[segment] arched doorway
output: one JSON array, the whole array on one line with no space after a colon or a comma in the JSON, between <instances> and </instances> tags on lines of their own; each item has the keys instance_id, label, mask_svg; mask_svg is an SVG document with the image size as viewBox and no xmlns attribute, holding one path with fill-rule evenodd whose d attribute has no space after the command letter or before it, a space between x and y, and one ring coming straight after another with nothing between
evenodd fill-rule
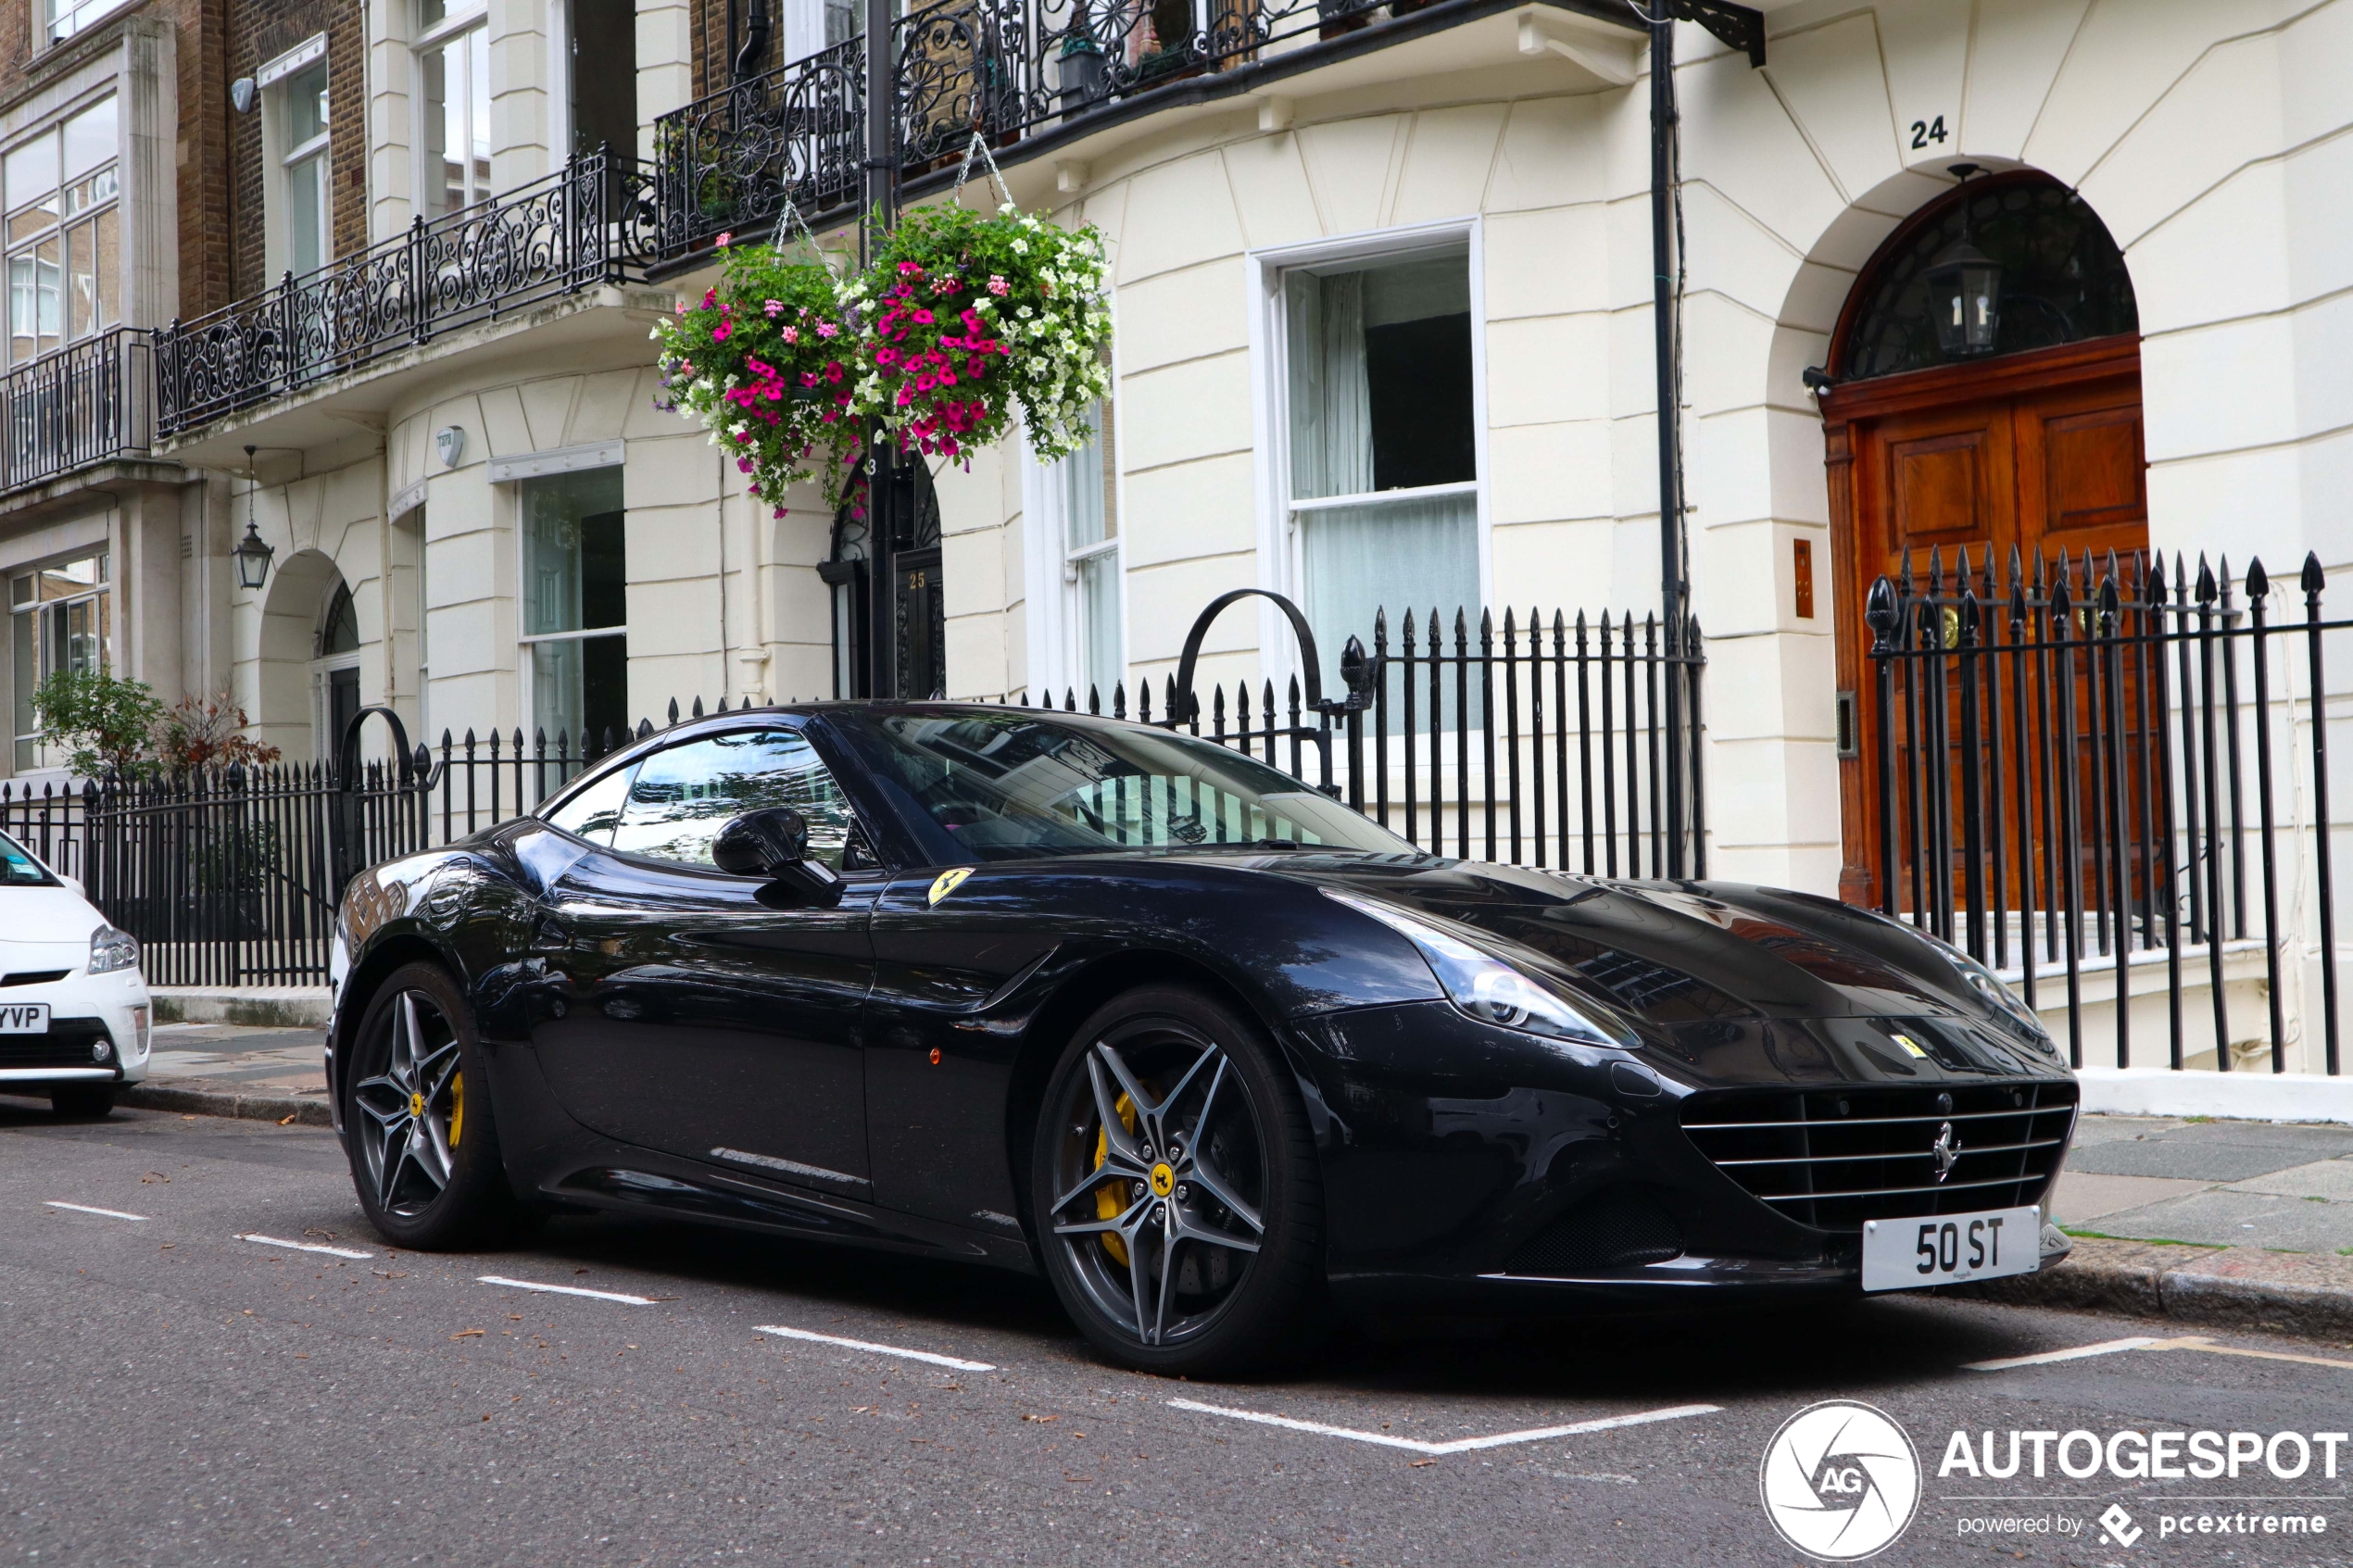
<instances>
[{"instance_id":1,"label":"arched doorway","mask_svg":"<svg viewBox=\"0 0 2353 1568\"><path fill-rule=\"evenodd\" d=\"M2041 173L2023 171L1972 181L1916 213L1890 236L1860 273L1834 331L1820 404L1826 441L1835 588L1843 853L1839 890L1851 902L1876 902L1879 834L1870 769L1876 737L1864 599L1877 575L1968 568L2005 584L2013 558L2031 578L2038 558L2129 557L2146 546L2146 497L2136 304L2122 257L2102 221L2075 193ZM1926 274L1964 235L2002 268L1996 332L1988 349L1963 355L1941 350Z\"/></svg>"},{"instance_id":2,"label":"arched doorway","mask_svg":"<svg viewBox=\"0 0 2353 1568\"><path fill-rule=\"evenodd\" d=\"M360 629L352 595L334 561L322 551L304 548L272 569L263 600L254 709L259 714L258 738L278 747L288 759L327 759L340 735L339 712L346 722L359 706Z\"/></svg>"},{"instance_id":3,"label":"arched doorway","mask_svg":"<svg viewBox=\"0 0 2353 1568\"><path fill-rule=\"evenodd\" d=\"M919 699L943 696L946 690L944 599L941 577L941 515L931 475L920 461L908 461L897 471L912 487L894 511L912 520L906 534L891 549L878 552L865 516L844 506L835 518L828 558L819 569L832 598L836 696L846 698L875 696L876 664L873 635L876 556L885 557L890 576L884 600L890 634L884 652L889 655L881 695Z\"/></svg>"}]
</instances>

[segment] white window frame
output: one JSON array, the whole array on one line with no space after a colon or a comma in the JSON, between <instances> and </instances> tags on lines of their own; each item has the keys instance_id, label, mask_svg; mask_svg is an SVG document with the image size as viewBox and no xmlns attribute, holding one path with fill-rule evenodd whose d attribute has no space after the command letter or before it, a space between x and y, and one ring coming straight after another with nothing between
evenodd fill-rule
<instances>
[{"instance_id":1,"label":"white window frame","mask_svg":"<svg viewBox=\"0 0 2353 1568\"><path fill-rule=\"evenodd\" d=\"M1076 567L1081 560L1109 554L1119 558L1114 578L1120 603L1120 659L1112 683L1127 683L1130 712L1136 711L1129 633L1128 578L1125 561L1125 471L1119 461L1120 423L1114 412L1111 441L1101 453L1110 477L1120 530L1111 538L1076 551L1067 546L1066 458L1047 465L1027 455L1023 466L1025 532L1025 588L1027 606L1027 677L1032 701L1060 700L1065 689L1075 690L1083 703L1083 626ZM1105 713L1112 711L1113 686L1099 691Z\"/></svg>"},{"instance_id":2,"label":"white window frame","mask_svg":"<svg viewBox=\"0 0 2353 1568\"><path fill-rule=\"evenodd\" d=\"M541 720L535 709L537 646L617 636L626 639L631 632L625 617L622 625L536 633L523 633L529 566L528 525L522 508L523 480L621 466L617 463L581 458L524 472L490 470L491 483L513 486L507 508L514 536L516 641L519 659L516 673L524 734L536 734ZM575 453L594 455L605 450L602 445L537 456L560 458ZM588 741L583 734L569 737L574 757L585 755ZM624 609L628 603L624 581Z\"/></svg>"},{"instance_id":3,"label":"white window frame","mask_svg":"<svg viewBox=\"0 0 2353 1568\"><path fill-rule=\"evenodd\" d=\"M0 286L10 319L0 329L0 365L11 370L66 351L123 323L125 313L121 255L125 249L121 227L127 204L121 198L128 160L123 151L123 101L118 86L112 83L45 119L36 131L18 137L0 152L0 161L43 139L57 144L59 173L55 192L56 210L46 229L6 244L0 261ZM57 286L58 329L57 348L41 349L36 294L34 354L20 361L8 358L15 329L12 276L7 270L19 257L37 257L41 246L58 246ZM113 319L98 320L77 334L73 324L72 264L67 250L72 234L85 230L111 209L115 216L118 259L113 278L103 281L113 302ZM110 98L114 98L117 139L114 156L82 173L79 180L67 180L63 167L63 132L66 125ZM112 168L114 193L69 214L65 210L67 196L81 181L93 181ZM15 198L0 194L0 207ZM11 439L22 441L21 433L12 433Z\"/></svg>"},{"instance_id":4,"label":"white window frame","mask_svg":"<svg viewBox=\"0 0 2353 1568\"><path fill-rule=\"evenodd\" d=\"M98 641L98 668L103 671L114 668L115 611L121 607L114 599L112 543L102 540L81 546L57 556L9 567L5 573L9 588L11 646L19 616L31 623L34 664L31 679L34 685L65 664L45 626L56 611L76 603L91 605L91 614L103 616L107 630ZM36 585L33 596L21 605L15 603L14 583L21 580L87 561L94 561L93 583L49 599L40 599ZM41 741L37 727L31 734L12 734L11 774L22 774L62 765ZM30 755L31 763L17 763L18 754ZM13 671L12 679L22 680L22 671Z\"/></svg>"},{"instance_id":5,"label":"white window frame","mask_svg":"<svg viewBox=\"0 0 2353 1568\"><path fill-rule=\"evenodd\" d=\"M1492 470L1489 448L1487 324L1484 305L1483 222L1478 214L1252 250L1245 254L1253 424L1258 482L1258 584L1298 601L1304 582L1302 551L1292 512L1379 498L1474 493L1476 499L1478 591L1481 606L1493 604L1491 500ZM1466 249L1472 342L1472 416L1477 480L1464 483L1302 502L1292 501L1288 397L1290 380L1288 324L1282 282L1285 271L1301 267L1411 259L1416 253ZM1261 670L1279 687L1299 671L1296 638L1277 607L1262 599L1258 604ZM1329 696L1337 680L1338 649L1318 649Z\"/></svg>"},{"instance_id":6,"label":"white window frame","mask_svg":"<svg viewBox=\"0 0 2353 1568\"><path fill-rule=\"evenodd\" d=\"M104 22L131 5L133 0L38 0L44 18L35 44L34 53L57 46ZM61 19L67 24L61 29Z\"/></svg>"},{"instance_id":7,"label":"white window frame","mask_svg":"<svg viewBox=\"0 0 2353 1568\"><path fill-rule=\"evenodd\" d=\"M444 215L434 210L443 184L443 170L428 169L427 101L423 56L458 40L460 36L478 28L488 33L491 8L487 0L475 0L428 27L415 27L409 41L410 106L410 137L409 158L413 213L434 212L428 221ZM494 170L481 194L463 205L470 206L496 194L496 148L493 144ZM550 32L568 35L568 22L552 26ZM568 82L560 74L554 79L567 85L563 97L568 101ZM416 0L405 0L411 7L412 21L416 12ZM556 112L558 119L567 118L560 107ZM482 129L486 141L490 127ZM471 164L472 146L465 155Z\"/></svg>"},{"instance_id":8,"label":"white window frame","mask_svg":"<svg viewBox=\"0 0 2353 1568\"><path fill-rule=\"evenodd\" d=\"M321 268L334 260L333 212L334 193L332 158L333 103L330 83L328 129L298 144L288 143L291 111L289 96L291 83L309 68L326 60L326 34L321 31L268 62L255 75L261 94L266 157L264 166L265 265L269 278L274 282L294 268L291 196L297 164L315 164L308 174L319 181L319 253Z\"/></svg>"}]
</instances>

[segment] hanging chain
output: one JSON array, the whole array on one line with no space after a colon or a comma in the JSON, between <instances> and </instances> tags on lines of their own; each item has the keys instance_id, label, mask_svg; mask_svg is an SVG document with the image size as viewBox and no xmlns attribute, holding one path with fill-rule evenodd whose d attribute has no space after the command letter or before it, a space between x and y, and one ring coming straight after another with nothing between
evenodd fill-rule
<instances>
[{"instance_id":1,"label":"hanging chain","mask_svg":"<svg viewBox=\"0 0 2353 1568\"><path fill-rule=\"evenodd\" d=\"M985 161L1003 207L1013 208L1016 205L988 146L984 132L976 124L968 141L950 197L951 205L958 201L963 188L971 171L975 153Z\"/></svg>"}]
</instances>

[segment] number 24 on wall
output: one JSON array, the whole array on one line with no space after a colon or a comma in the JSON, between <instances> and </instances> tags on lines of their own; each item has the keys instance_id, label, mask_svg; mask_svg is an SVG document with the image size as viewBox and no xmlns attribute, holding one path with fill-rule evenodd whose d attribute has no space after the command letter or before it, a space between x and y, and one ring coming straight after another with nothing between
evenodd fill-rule
<instances>
[{"instance_id":1,"label":"number 24 on wall","mask_svg":"<svg viewBox=\"0 0 2353 1568\"><path fill-rule=\"evenodd\" d=\"M1911 135L1910 147L1916 150L1927 148L1930 143L1943 144L1948 139L1944 117L1938 114L1932 121L1914 120L1910 127Z\"/></svg>"}]
</instances>

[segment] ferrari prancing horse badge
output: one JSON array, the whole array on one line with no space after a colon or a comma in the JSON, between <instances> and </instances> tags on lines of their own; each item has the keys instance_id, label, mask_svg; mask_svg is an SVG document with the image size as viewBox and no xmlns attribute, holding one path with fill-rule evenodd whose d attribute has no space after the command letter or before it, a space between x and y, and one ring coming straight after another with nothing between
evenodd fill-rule
<instances>
[{"instance_id":1,"label":"ferrari prancing horse badge","mask_svg":"<svg viewBox=\"0 0 2353 1568\"><path fill-rule=\"evenodd\" d=\"M932 884L929 892L929 903L934 906L938 903L972 874L972 867L951 869L939 874Z\"/></svg>"}]
</instances>

